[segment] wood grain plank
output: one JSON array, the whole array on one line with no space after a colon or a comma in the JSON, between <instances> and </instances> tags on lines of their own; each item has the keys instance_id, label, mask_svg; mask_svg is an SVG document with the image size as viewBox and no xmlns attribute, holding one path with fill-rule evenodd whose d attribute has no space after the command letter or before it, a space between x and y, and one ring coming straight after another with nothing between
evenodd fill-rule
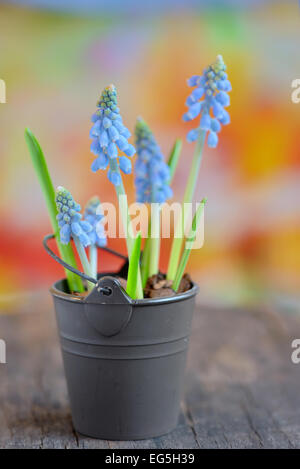
<instances>
[{"instance_id":1,"label":"wood grain plank","mask_svg":"<svg viewBox=\"0 0 300 469\"><path fill-rule=\"evenodd\" d=\"M190 368L192 372L187 380L186 403L190 418L193 422L199 447L234 448L287 448L300 447L299 433L300 429L298 388L300 369L290 361L291 343L294 337L300 337L300 317L284 315L266 309L262 311L216 310L211 312L210 316L198 310L195 316L194 329L190 353Z\"/></svg>"}]
</instances>

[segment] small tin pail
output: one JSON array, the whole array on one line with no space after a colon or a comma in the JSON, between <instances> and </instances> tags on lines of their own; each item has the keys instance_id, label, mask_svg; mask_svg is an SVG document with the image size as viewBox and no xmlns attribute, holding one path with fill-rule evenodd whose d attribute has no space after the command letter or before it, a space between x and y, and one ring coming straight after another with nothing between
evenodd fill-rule
<instances>
[{"instance_id":1,"label":"small tin pail","mask_svg":"<svg viewBox=\"0 0 300 469\"><path fill-rule=\"evenodd\" d=\"M183 385L186 357L196 294L199 287L194 284L190 290L175 296L151 299L133 300L127 295L116 278L118 274L100 275L97 282L71 267L72 271L84 278L94 282L96 287L84 298L68 293L67 280L60 280L53 285L50 291L53 296L74 426L78 432L91 437L115 440L128 440L152 438L167 433L176 427L178 417ZM44 246L49 254L56 257L46 244L50 235L44 239ZM67 264L58 259L65 267L70 268Z\"/></svg>"}]
</instances>

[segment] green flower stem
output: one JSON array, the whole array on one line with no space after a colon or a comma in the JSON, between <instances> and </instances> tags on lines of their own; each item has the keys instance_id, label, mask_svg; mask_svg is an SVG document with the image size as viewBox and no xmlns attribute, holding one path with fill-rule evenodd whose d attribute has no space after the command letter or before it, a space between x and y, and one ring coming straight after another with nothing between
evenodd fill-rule
<instances>
[{"instance_id":1,"label":"green flower stem","mask_svg":"<svg viewBox=\"0 0 300 469\"><path fill-rule=\"evenodd\" d=\"M98 267L98 254L97 247L95 244L91 244L89 248L89 253L90 265L92 274L92 278L93 277L97 279Z\"/></svg>"},{"instance_id":2,"label":"green flower stem","mask_svg":"<svg viewBox=\"0 0 300 469\"><path fill-rule=\"evenodd\" d=\"M28 127L25 131L25 139L31 156L32 162L38 178L46 203L53 231L55 235L57 244L61 258L73 267L77 268L76 262L71 244L65 245L60 242L59 237L59 232L58 223L56 219L57 211L55 200L55 193L44 155L37 140ZM84 292L84 287L81 278L75 274L66 269L65 270L66 276L70 292L71 291Z\"/></svg>"},{"instance_id":3,"label":"green flower stem","mask_svg":"<svg viewBox=\"0 0 300 469\"><path fill-rule=\"evenodd\" d=\"M80 260L85 274L91 277L94 277L91 271L91 267L87 257L86 252L79 239L77 236L73 236L74 241ZM95 285L91 282L87 282L88 286L88 290L92 290L93 289Z\"/></svg>"},{"instance_id":4,"label":"green flower stem","mask_svg":"<svg viewBox=\"0 0 300 469\"><path fill-rule=\"evenodd\" d=\"M185 218L184 215L184 204L192 202L195 189L201 164L204 144L205 142L206 131L202 130L200 133L199 138L197 142L193 159L185 192L183 200L183 207L176 226L171 251L168 268L167 277L168 280L174 281L176 274L183 241L184 239L184 232L185 228L184 223Z\"/></svg>"},{"instance_id":5,"label":"green flower stem","mask_svg":"<svg viewBox=\"0 0 300 469\"><path fill-rule=\"evenodd\" d=\"M148 227L148 236L145 242L142 256L141 265L142 286L144 288L145 288L149 275L149 264L150 258L151 238L151 218L150 216Z\"/></svg>"},{"instance_id":6,"label":"green flower stem","mask_svg":"<svg viewBox=\"0 0 300 469\"><path fill-rule=\"evenodd\" d=\"M110 168L111 170L119 173L121 179L121 183L119 186L115 186L119 204L119 209L121 213L126 242L128 255L128 258L130 258L132 251L133 247L134 239L131 221L129 213L127 198L119 168L116 159L110 159ZM141 277L140 267L138 264L138 270L136 290L137 289L136 297L140 299L143 298L143 293Z\"/></svg>"},{"instance_id":7,"label":"green flower stem","mask_svg":"<svg viewBox=\"0 0 300 469\"><path fill-rule=\"evenodd\" d=\"M203 199L199 205L195 214L193 218L192 225L188 237L186 238L186 242L175 278L172 287L175 292L177 292L184 272L191 252L193 244L196 238L197 231L199 226L201 217L204 209L205 204L207 199Z\"/></svg>"},{"instance_id":8,"label":"green flower stem","mask_svg":"<svg viewBox=\"0 0 300 469\"><path fill-rule=\"evenodd\" d=\"M144 289L145 288L147 281L150 276L149 272L150 258L152 266L150 270L154 273L158 273L159 268L160 238L155 240L151 239L151 218L150 216L148 226L148 238L147 238L144 246L141 264L142 285ZM176 139L171 151L168 162L168 165L170 169L170 177L168 183L170 185L174 176L178 163L182 147L182 139ZM150 254L155 253L154 257ZM160 234L160 225L159 227L159 236Z\"/></svg>"},{"instance_id":9,"label":"green flower stem","mask_svg":"<svg viewBox=\"0 0 300 469\"><path fill-rule=\"evenodd\" d=\"M128 272L126 292L133 299L138 299L136 284L137 286L138 277L139 265L141 249L141 233L139 232L133 243L133 246L131 254L129 258L129 267Z\"/></svg>"},{"instance_id":10,"label":"green flower stem","mask_svg":"<svg viewBox=\"0 0 300 469\"><path fill-rule=\"evenodd\" d=\"M197 141L194 155L190 172L189 177L184 196L184 203L192 202L193 197L196 185L201 164L204 144L205 143L206 131L202 130L199 137L198 141Z\"/></svg>"},{"instance_id":11,"label":"green flower stem","mask_svg":"<svg viewBox=\"0 0 300 469\"><path fill-rule=\"evenodd\" d=\"M148 276L150 277L154 275L158 274L159 268L160 246L160 238L161 224L160 219L161 205L157 203L153 203L151 206L151 233L150 250L149 269Z\"/></svg>"},{"instance_id":12,"label":"green flower stem","mask_svg":"<svg viewBox=\"0 0 300 469\"><path fill-rule=\"evenodd\" d=\"M168 162L168 165L170 169L170 177L168 183L170 185L172 181L177 167L181 152L182 146L182 140L180 139L176 139L176 140L170 154Z\"/></svg>"}]
</instances>

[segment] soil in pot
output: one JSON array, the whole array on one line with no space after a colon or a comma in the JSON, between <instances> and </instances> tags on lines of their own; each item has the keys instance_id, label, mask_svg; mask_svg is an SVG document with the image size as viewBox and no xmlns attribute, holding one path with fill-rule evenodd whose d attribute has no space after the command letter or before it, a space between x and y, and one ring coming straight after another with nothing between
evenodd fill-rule
<instances>
[{"instance_id":1,"label":"soil in pot","mask_svg":"<svg viewBox=\"0 0 300 469\"><path fill-rule=\"evenodd\" d=\"M144 290L144 298L153 298L172 297L176 295L176 294L171 287L172 282L166 279L166 274L160 273L150 277L148 280ZM186 274L184 274L180 283L179 288L177 293L182 293L192 288L192 281L190 276L187 272ZM123 289L126 290L127 283L124 278L118 277L118 281L119 280Z\"/></svg>"},{"instance_id":2,"label":"soil in pot","mask_svg":"<svg viewBox=\"0 0 300 469\"><path fill-rule=\"evenodd\" d=\"M146 286L144 290L145 298L149 298L170 297L177 295L171 288L172 282L166 279L166 274L159 273L150 277L147 282ZM182 278L180 283L179 288L177 293L182 293L188 290L192 287L192 282L191 278L187 272Z\"/></svg>"},{"instance_id":3,"label":"soil in pot","mask_svg":"<svg viewBox=\"0 0 300 469\"><path fill-rule=\"evenodd\" d=\"M166 279L166 275L162 273L158 273L158 274L151 276L148 280L144 290L144 298L153 298L172 297L177 294L171 289L172 282ZM187 272L183 276L179 286L178 293L182 293L189 290L192 286L192 281L190 276ZM126 290L127 283L126 279L118 276L117 278L119 281L123 289ZM82 293L73 292L74 295L82 297L86 297L90 292L86 291Z\"/></svg>"}]
</instances>

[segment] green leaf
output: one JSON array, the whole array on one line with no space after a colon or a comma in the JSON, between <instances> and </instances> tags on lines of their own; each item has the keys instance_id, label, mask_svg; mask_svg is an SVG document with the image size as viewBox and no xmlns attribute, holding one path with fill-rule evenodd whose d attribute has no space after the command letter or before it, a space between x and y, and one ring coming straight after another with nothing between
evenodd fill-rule
<instances>
[{"instance_id":1,"label":"green leaf","mask_svg":"<svg viewBox=\"0 0 300 469\"><path fill-rule=\"evenodd\" d=\"M175 292L177 292L189 258L192 248L193 243L194 243L200 222L204 207L208 199L204 198L199 205L194 216L189 234L186 240L185 247L183 251L179 265L172 287ZM188 242L188 247L186 246Z\"/></svg>"},{"instance_id":2,"label":"green leaf","mask_svg":"<svg viewBox=\"0 0 300 469\"><path fill-rule=\"evenodd\" d=\"M63 260L74 267L77 268L76 262L71 244L67 245L62 244L57 236L59 231L57 220L56 221L57 210L55 202L55 190L49 173L44 155L37 140L31 131L27 127L25 130L25 138L36 173L45 199L53 231L56 237L56 240L60 254ZM80 277L68 270L65 270L70 291L84 292L84 288Z\"/></svg>"},{"instance_id":3,"label":"green leaf","mask_svg":"<svg viewBox=\"0 0 300 469\"><path fill-rule=\"evenodd\" d=\"M139 269L139 265L141 249L141 233L139 232L136 237L134 241L132 250L131 254L129 258L129 266L127 280L127 286L126 291L129 296L133 299L143 298L139 294L138 296L136 287L137 285L138 275Z\"/></svg>"}]
</instances>

